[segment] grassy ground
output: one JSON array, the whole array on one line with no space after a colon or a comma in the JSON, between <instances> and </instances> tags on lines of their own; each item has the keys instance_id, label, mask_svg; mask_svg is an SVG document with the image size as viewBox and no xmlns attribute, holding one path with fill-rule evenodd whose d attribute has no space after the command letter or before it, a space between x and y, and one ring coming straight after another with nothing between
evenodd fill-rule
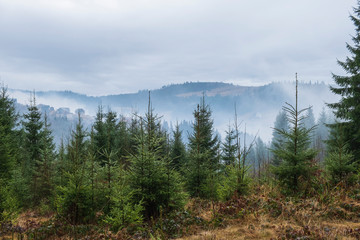
<instances>
[{"instance_id":1,"label":"grassy ground","mask_svg":"<svg viewBox=\"0 0 360 240\"><path fill-rule=\"evenodd\" d=\"M357 186L346 192L333 189L333 190L308 199L293 199L284 197L274 189L267 187L260 187L251 195L246 197L234 199L216 206L216 214L213 214L212 221L218 218L219 226L207 229L201 230L193 234L179 238L188 240L203 239L360 239L360 197Z\"/></svg>"},{"instance_id":2,"label":"grassy ground","mask_svg":"<svg viewBox=\"0 0 360 240\"><path fill-rule=\"evenodd\" d=\"M20 239L20 235L24 239L167 239L171 238L188 240L203 239L360 239L360 190L359 185L346 191L331 189L308 199L294 198L286 198L275 189L267 186L254 187L253 193L244 197L234 198L224 203L217 203L196 199L191 199L184 210L162 215L158 219L149 221L140 226L131 226L117 233L110 232L106 225L98 224L90 225L72 226L63 222L52 215L45 215L34 212L26 212L20 215L13 224L1 224L0 239Z\"/></svg>"}]
</instances>

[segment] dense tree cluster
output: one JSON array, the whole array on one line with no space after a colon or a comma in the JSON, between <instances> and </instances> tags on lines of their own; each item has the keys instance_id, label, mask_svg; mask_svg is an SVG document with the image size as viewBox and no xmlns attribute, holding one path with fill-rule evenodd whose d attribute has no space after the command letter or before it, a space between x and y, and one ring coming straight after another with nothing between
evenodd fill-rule
<instances>
[{"instance_id":1,"label":"dense tree cluster","mask_svg":"<svg viewBox=\"0 0 360 240\"><path fill-rule=\"evenodd\" d=\"M267 144L259 137L252 137L244 131L240 131L236 111L234 123L229 123L223 143L213 127L212 113L204 95L193 113L194 119L191 131L188 135L188 145L183 142L182 132L177 124L174 130L167 131L162 127L161 118L157 116L152 107L149 94L148 110L144 115L134 114L131 119L124 117L109 109L105 112L100 105L92 129L84 129L81 116L78 112L78 120L68 139L63 139L56 149L46 114L42 115L36 104L35 92L32 94L27 113L22 116L17 116L13 100L8 96L6 88L3 86L0 104L1 117L0 140L1 167L0 181L3 186L0 192L1 219L6 222L22 209L33 208L53 210L61 218L72 224L90 223L98 220L95 214L102 213L101 221L109 225L115 230L156 217L163 213L183 208L189 197L207 199L214 201L224 200L247 193L252 182L275 179L288 194L306 193L316 170L324 162L316 157L317 152L315 148L323 150L329 178L334 184L349 178L348 171L354 171L354 166L351 162L352 155L342 135L326 132L327 116L324 110L319 117L317 129L306 127L306 120L312 112L308 109L298 110L297 106L287 105L276 119L272 142ZM311 125L316 121L312 115ZM327 145L330 149L322 149ZM342 157L338 162L339 153Z\"/></svg>"}]
</instances>

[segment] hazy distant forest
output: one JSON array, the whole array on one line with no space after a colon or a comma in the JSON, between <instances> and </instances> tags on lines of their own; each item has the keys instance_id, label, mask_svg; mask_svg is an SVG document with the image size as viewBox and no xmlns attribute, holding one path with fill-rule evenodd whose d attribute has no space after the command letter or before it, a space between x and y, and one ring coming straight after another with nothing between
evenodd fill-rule
<instances>
[{"instance_id":1,"label":"hazy distant forest","mask_svg":"<svg viewBox=\"0 0 360 240\"><path fill-rule=\"evenodd\" d=\"M293 90L295 102L284 104L276 119L268 119L274 122L273 137L269 146L256 136L247 140L246 129L237 115L242 109L236 109L226 132L226 137L221 141L214 128L211 107L203 95L195 109L188 109L194 113L191 130L185 145L183 133L177 124L172 132L166 131L161 125L161 119L153 108L150 93L146 112L133 115L131 121L103 106L99 106L94 123L89 130L84 128L80 112L75 129L71 131L69 139L62 139L60 146L56 148L47 116L41 114L33 94L25 114L19 115L5 85L0 90L0 235L4 239L167 239L172 238L195 239L360 239L360 233L360 104L360 5L351 17L357 31L353 38L353 44L346 45L351 55L339 64L347 75L333 75L334 85L329 89L340 97L340 101L326 104L335 114L331 120L324 110L316 122L311 107L300 110L296 75L296 86Z\"/></svg>"}]
</instances>

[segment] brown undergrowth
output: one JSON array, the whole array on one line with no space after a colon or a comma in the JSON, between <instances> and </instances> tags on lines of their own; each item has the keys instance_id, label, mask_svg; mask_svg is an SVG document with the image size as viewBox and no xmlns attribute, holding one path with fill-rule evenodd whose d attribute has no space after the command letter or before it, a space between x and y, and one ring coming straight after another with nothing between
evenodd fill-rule
<instances>
[{"instance_id":1,"label":"brown undergrowth","mask_svg":"<svg viewBox=\"0 0 360 240\"><path fill-rule=\"evenodd\" d=\"M286 198L275 189L265 185L256 188L251 195L244 197L240 197L234 198L224 203L217 204L216 208L217 210L211 221L215 219L221 219L221 225L213 228L201 230L195 234L178 238L190 240L204 239L360 239L360 199L357 186L347 191L339 190L339 188L335 188L330 191L326 192L327 196L319 194L309 198Z\"/></svg>"},{"instance_id":2,"label":"brown undergrowth","mask_svg":"<svg viewBox=\"0 0 360 240\"><path fill-rule=\"evenodd\" d=\"M254 188L251 194L247 196L234 197L227 202L219 203L197 199L191 199L184 210L167 214L163 213L159 218L149 220L140 225L131 226L116 233L109 232L109 227L101 223L93 224L72 226L62 221L54 215L40 215L35 212L25 212L13 223L2 224L0 228L0 239L157 239L182 239L186 240L229 239L360 239L360 196L359 185L345 191L338 188L331 189L307 198L294 198L286 197L273 187L262 185Z\"/></svg>"}]
</instances>

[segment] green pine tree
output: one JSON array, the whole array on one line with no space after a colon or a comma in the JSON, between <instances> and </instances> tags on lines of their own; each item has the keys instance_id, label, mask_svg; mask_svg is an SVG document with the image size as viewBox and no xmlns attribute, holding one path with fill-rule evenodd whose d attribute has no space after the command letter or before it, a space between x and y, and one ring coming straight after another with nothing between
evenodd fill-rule
<instances>
[{"instance_id":1,"label":"green pine tree","mask_svg":"<svg viewBox=\"0 0 360 240\"><path fill-rule=\"evenodd\" d=\"M287 103L282 109L287 113L287 117L290 124L289 132L282 129L274 129L285 138L284 148L272 149L274 156L282 160L279 166L274 167L274 173L283 189L289 193L293 194L306 192L310 186L316 167L312 162L317 153L316 150L309 148L311 141L310 134L314 127L307 130L303 124L305 116L303 114L307 109L298 110L298 86L297 75L296 78L296 101L295 106Z\"/></svg>"},{"instance_id":2,"label":"green pine tree","mask_svg":"<svg viewBox=\"0 0 360 240\"><path fill-rule=\"evenodd\" d=\"M343 131L340 129L342 125L335 124L331 130L329 139L326 141L328 149L327 155L325 159L325 165L331 181L333 184L337 184L340 182L344 182L347 184L353 183L356 170L358 166L353 160L353 156L348 150L348 145L345 139Z\"/></svg>"},{"instance_id":3,"label":"green pine tree","mask_svg":"<svg viewBox=\"0 0 360 240\"><path fill-rule=\"evenodd\" d=\"M191 196L205 198L213 199L217 198L216 195L218 183L218 173L220 168L219 155L219 143L218 136L214 134L213 125L213 121L211 118L211 111L209 107L205 102L205 98L204 96L194 112L194 116L195 120L193 124L193 132L189 137L189 160L187 166L186 181L187 179L187 188Z\"/></svg>"},{"instance_id":4,"label":"green pine tree","mask_svg":"<svg viewBox=\"0 0 360 240\"><path fill-rule=\"evenodd\" d=\"M344 132L345 141L349 144L349 151L353 152L354 161L359 162L360 150L360 104L359 106L360 98L360 3L358 0L358 6L354 10L354 15L349 16L355 26L356 32L352 39L354 43L353 47L347 43L346 46L352 56L347 57L345 61L338 61L338 63L345 71L347 75L343 76L333 74L333 78L337 86L330 86L331 91L341 97L340 102L328 104L328 106L334 110L334 113L337 118L343 122L337 123L342 125L340 129Z\"/></svg>"},{"instance_id":5,"label":"green pine tree","mask_svg":"<svg viewBox=\"0 0 360 240\"><path fill-rule=\"evenodd\" d=\"M6 181L10 179L12 170L14 170L16 166L17 159L16 155L17 149L15 140L17 139L17 133L15 129L17 125L18 116L15 109L15 101L9 97L6 87L2 86L0 89L0 178Z\"/></svg>"},{"instance_id":6,"label":"green pine tree","mask_svg":"<svg viewBox=\"0 0 360 240\"><path fill-rule=\"evenodd\" d=\"M144 214L148 219L152 216L156 216L160 213L161 209L168 210L181 207L184 205L186 197L182 189L183 189L178 173L170 168L170 163L168 157L169 153L164 150L166 139L163 138L165 134L161 133L161 127L159 123L159 118L154 113L149 98L149 106L148 111L144 118L140 118L140 124L139 133L136 137L137 142L135 153L130 155L129 183L133 192L133 200L135 204L142 202L144 209Z\"/></svg>"},{"instance_id":7,"label":"green pine tree","mask_svg":"<svg viewBox=\"0 0 360 240\"><path fill-rule=\"evenodd\" d=\"M24 182L22 176L18 163L19 155L18 153L20 145L16 142L20 140L19 133L16 129L18 122L18 115L15 109L15 102L8 94L6 86L1 86L0 91L0 187L0 226L2 221L6 222L14 219L20 207L21 203L18 197L20 193L28 195L27 191L23 191Z\"/></svg>"},{"instance_id":8,"label":"green pine tree","mask_svg":"<svg viewBox=\"0 0 360 240\"><path fill-rule=\"evenodd\" d=\"M28 180L29 186L30 191L32 195L32 204L39 205L40 197L40 184L37 174L41 166L40 166L42 155L42 151L44 150L43 141L44 133L43 131L44 123L42 119L42 115L39 109L36 104L35 93L33 93L30 100L30 104L28 107L28 112L24 116L24 121L23 121L25 136L25 144L26 156L24 164L24 177Z\"/></svg>"},{"instance_id":9,"label":"green pine tree","mask_svg":"<svg viewBox=\"0 0 360 240\"><path fill-rule=\"evenodd\" d=\"M89 142L86 138L87 134L84 128L79 113L78 118L78 122L75 128L71 133L71 137L67 146L67 159L69 167L68 171L65 173L66 181L65 186L59 186L57 190L56 201L57 212L60 217L65 219L72 224L86 223L94 220L94 210L91 187L87 165L88 154L87 154Z\"/></svg>"},{"instance_id":10,"label":"green pine tree","mask_svg":"<svg viewBox=\"0 0 360 240\"><path fill-rule=\"evenodd\" d=\"M142 206L143 202L133 202L134 194L134 190L132 190L129 184L128 179L125 172L121 170L119 179L116 183L113 190L114 191L111 197L111 208L110 212L105 219L105 223L110 224L112 230L116 232L124 227L131 225L138 224L142 223L143 219L143 215L144 207Z\"/></svg>"}]
</instances>

